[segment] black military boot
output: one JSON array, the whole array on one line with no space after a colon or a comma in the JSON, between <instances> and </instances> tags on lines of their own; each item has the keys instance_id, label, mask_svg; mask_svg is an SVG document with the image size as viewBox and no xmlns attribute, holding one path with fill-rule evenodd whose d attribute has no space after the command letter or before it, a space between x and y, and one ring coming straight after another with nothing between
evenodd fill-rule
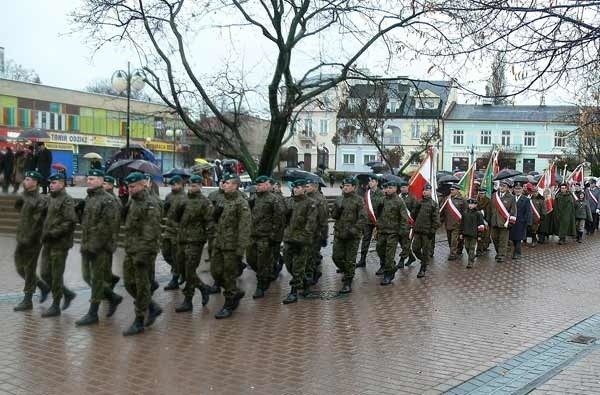
<instances>
[{"instance_id":1,"label":"black military boot","mask_svg":"<svg viewBox=\"0 0 600 395\"><path fill-rule=\"evenodd\" d=\"M422 263L420 269L419 273L417 274L417 278L421 278L425 277L426 271L427 269L427 265Z\"/></svg>"},{"instance_id":2,"label":"black military boot","mask_svg":"<svg viewBox=\"0 0 600 395\"><path fill-rule=\"evenodd\" d=\"M416 259L414 255L410 255L408 259L404 264L405 267L409 267L410 265L416 261Z\"/></svg>"},{"instance_id":3,"label":"black military boot","mask_svg":"<svg viewBox=\"0 0 600 395\"><path fill-rule=\"evenodd\" d=\"M222 308L215 316L216 319L223 319L228 318L232 315L233 311L232 306L232 300L228 299L226 299L224 304Z\"/></svg>"},{"instance_id":4,"label":"black military boot","mask_svg":"<svg viewBox=\"0 0 600 395\"><path fill-rule=\"evenodd\" d=\"M376 275L379 276L384 275L384 267L382 264L379 269L376 271Z\"/></svg>"},{"instance_id":5,"label":"black military boot","mask_svg":"<svg viewBox=\"0 0 600 395\"><path fill-rule=\"evenodd\" d=\"M151 300L149 305L148 312L148 317L146 321L145 326L148 327L152 325L156 320L158 316L160 316L163 312L162 308L155 302Z\"/></svg>"},{"instance_id":6,"label":"black military boot","mask_svg":"<svg viewBox=\"0 0 600 395\"><path fill-rule=\"evenodd\" d=\"M46 311L42 313L41 317L45 318L58 316L61 314L60 305L60 299L54 299L52 304Z\"/></svg>"},{"instance_id":7,"label":"black military boot","mask_svg":"<svg viewBox=\"0 0 600 395\"><path fill-rule=\"evenodd\" d=\"M343 286L339 292L341 294L347 294L352 292L351 282L344 282Z\"/></svg>"},{"instance_id":8,"label":"black military boot","mask_svg":"<svg viewBox=\"0 0 600 395\"><path fill-rule=\"evenodd\" d=\"M219 283L215 281L213 285L211 286L209 286L209 290L210 294L219 294L221 291L221 287Z\"/></svg>"},{"instance_id":9,"label":"black military boot","mask_svg":"<svg viewBox=\"0 0 600 395\"><path fill-rule=\"evenodd\" d=\"M151 295L153 295L156 290L160 287L160 285L157 280L152 280L151 283L150 287Z\"/></svg>"},{"instance_id":10,"label":"black military boot","mask_svg":"<svg viewBox=\"0 0 600 395\"><path fill-rule=\"evenodd\" d=\"M473 268L474 262L474 260L469 259L468 263L466 267L468 269L469 269Z\"/></svg>"},{"instance_id":11,"label":"black military boot","mask_svg":"<svg viewBox=\"0 0 600 395\"><path fill-rule=\"evenodd\" d=\"M264 297L265 296L265 292L263 288L261 286L257 286L255 292L252 297L254 299L259 299Z\"/></svg>"},{"instance_id":12,"label":"black military boot","mask_svg":"<svg viewBox=\"0 0 600 395\"><path fill-rule=\"evenodd\" d=\"M404 258L400 257L400 258L396 266L396 269L403 269L405 265L404 264Z\"/></svg>"},{"instance_id":13,"label":"black military boot","mask_svg":"<svg viewBox=\"0 0 600 395\"><path fill-rule=\"evenodd\" d=\"M65 310L70 307L70 305L72 301L77 295L76 293L65 287L63 290L64 297L63 301L62 310Z\"/></svg>"},{"instance_id":14,"label":"black military boot","mask_svg":"<svg viewBox=\"0 0 600 395\"><path fill-rule=\"evenodd\" d=\"M99 303L91 303L89 309L88 313L82 317L82 318L75 322L76 326L85 326L94 324L98 323L99 319L98 318L98 313Z\"/></svg>"},{"instance_id":15,"label":"black military boot","mask_svg":"<svg viewBox=\"0 0 600 395\"><path fill-rule=\"evenodd\" d=\"M171 280L170 281L164 288L164 290L174 290L179 289L179 275L173 275Z\"/></svg>"},{"instance_id":16,"label":"black military boot","mask_svg":"<svg viewBox=\"0 0 600 395\"><path fill-rule=\"evenodd\" d=\"M110 284L111 290L114 290L114 288L119 281L120 281L120 277L113 274L111 280L111 286Z\"/></svg>"},{"instance_id":17,"label":"black military boot","mask_svg":"<svg viewBox=\"0 0 600 395\"><path fill-rule=\"evenodd\" d=\"M43 303L47 300L48 296L51 291L51 289L46 282L40 279L38 279L36 284L38 288L39 288L41 293L40 292L39 303Z\"/></svg>"},{"instance_id":18,"label":"black military boot","mask_svg":"<svg viewBox=\"0 0 600 395\"><path fill-rule=\"evenodd\" d=\"M231 303L231 308L232 310L236 310L239 306L240 300L245 296L245 292L243 291L238 291L233 297Z\"/></svg>"},{"instance_id":19,"label":"black military boot","mask_svg":"<svg viewBox=\"0 0 600 395\"><path fill-rule=\"evenodd\" d=\"M144 327L144 318L142 317L136 317L134 321L128 329L123 332L123 336L129 336L136 335L143 332L145 328Z\"/></svg>"},{"instance_id":20,"label":"black military boot","mask_svg":"<svg viewBox=\"0 0 600 395\"><path fill-rule=\"evenodd\" d=\"M23 311L32 310L33 306L32 301L32 295L30 294L25 294L23 300L17 305L12 309L17 312L19 311Z\"/></svg>"},{"instance_id":21,"label":"black military boot","mask_svg":"<svg viewBox=\"0 0 600 395\"><path fill-rule=\"evenodd\" d=\"M193 310L192 296L185 296L184 301L180 304L176 306L175 311L178 313L185 312L189 312Z\"/></svg>"},{"instance_id":22,"label":"black military boot","mask_svg":"<svg viewBox=\"0 0 600 395\"><path fill-rule=\"evenodd\" d=\"M123 301L123 297L113 292L112 292L108 299L109 301L109 306L108 311L106 317L108 318L112 317L115 313L119 304Z\"/></svg>"},{"instance_id":23,"label":"black military boot","mask_svg":"<svg viewBox=\"0 0 600 395\"><path fill-rule=\"evenodd\" d=\"M582 243L583 232L579 231L577 233L577 243Z\"/></svg>"},{"instance_id":24,"label":"black military boot","mask_svg":"<svg viewBox=\"0 0 600 395\"><path fill-rule=\"evenodd\" d=\"M380 284L380 285L384 286L391 285L391 283L392 285L393 275L388 274L384 274L384 276Z\"/></svg>"},{"instance_id":25,"label":"black military boot","mask_svg":"<svg viewBox=\"0 0 600 395\"><path fill-rule=\"evenodd\" d=\"M364 267L362 268L366 267L366 254L361 254L361 256L359 262L354 266L358 268Z\"/></svg>"},{"instance_id":26,"label":"black military boot","mask_svg":"<svg viewBox=\"0 0 600 395\"><path fill-rule=\"evenodd\" d=\"M210 291L210 287L204 284L198 284L196 288L200 291L201 295L201 300L202 306L205 306L209 301L211 292Z\"/></svg>"}]
</instances>

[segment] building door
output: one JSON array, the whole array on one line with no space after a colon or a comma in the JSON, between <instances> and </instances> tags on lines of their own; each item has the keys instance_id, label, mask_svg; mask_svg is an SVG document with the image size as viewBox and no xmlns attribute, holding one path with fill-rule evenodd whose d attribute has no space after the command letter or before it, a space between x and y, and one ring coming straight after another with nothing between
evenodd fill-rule
<instances>
[{"instance_id":1,"label":"building door","mask_svg":"<svg viewBox=\"0 0 600 395\"><path fill-rule=\"evenodd\" d=\"M535 171L535 159L523 159L523 173L527 174L530 172Z\"/></svg>"},{"instance_id":2,"label":"building door","mask_svg":"<svg viewBox=\"0 0 600 395\"><path fill-rule=\"evenodd\" d=\"M298 152L297 148L293 147L289 147L287 151L287 167L297 167L298 165Z\"/></svg>"},{"instance_id":3,"label":"building door","mask_svg":"<svg viewBox=\"0 0 600 395\"><path fill-rule=\"evenodd\" d=\"M327 169L328 168L329 158L329 153L327 148L325 147L320 148L322 149L318 149L317 164L317 168L323 170Z\"/></svg>"},{"instance_id":4,"label":"building door","mask_svg":"<svg viewBox=\"0 0 600 395\"><path fill-rule=\"evenodd\" d=\"M305 153L304 156L304 170L307 171L311 171L311 154L309 153Z\"/></svg>"}]
</instances>

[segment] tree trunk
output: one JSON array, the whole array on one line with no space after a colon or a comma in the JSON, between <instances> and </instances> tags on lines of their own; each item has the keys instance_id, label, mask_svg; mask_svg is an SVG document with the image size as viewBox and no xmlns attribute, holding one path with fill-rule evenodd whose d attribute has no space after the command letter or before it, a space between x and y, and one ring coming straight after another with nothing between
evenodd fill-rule
<instances>
[{"instance_id":1,"label":"tree trunk","mask_svg":"<svg viewBox=\"0 0 600 395\"><path fill-rule=\"evenodd\" d=\"M279 155L279 151L281 147L281 142L288 125L285 118L271 119L270 128L260 160L256 176L261 175L271 176L273 170L276 166Z\"/></svg>"}]
</instances>

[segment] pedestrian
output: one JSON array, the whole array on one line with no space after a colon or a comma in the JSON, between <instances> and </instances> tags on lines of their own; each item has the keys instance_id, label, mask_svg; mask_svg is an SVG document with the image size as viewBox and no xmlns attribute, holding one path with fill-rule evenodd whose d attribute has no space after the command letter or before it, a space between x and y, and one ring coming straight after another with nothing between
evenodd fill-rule
<instances>
[{"instance_id":1,"label":"pedestrian","mask_svg":"<svg viewBox=\"0 0 600 395\"><path fill-rule=\"evenodd\" d=\"M482 234L481 239L477 244L477 249L476 256L481 256L487 253L491 241L490 236L490 227L485 218L485 214L491 201L487 194L487 189L479 189L477 196L477 210L481 212L481 213L484 218L484 230Z\"/></svg>"},{"instance_id":2,"label":"pedestrian","mask_svg":"<svg viewBox=\"0 0 600 395\"><path fill-rule=\"evenodd\" d=\"M600 207L599 203L600 199L600 188L597 187L597 181L594 177L589 180L589 187L587 190L587 198L590 208L592 215L592 221L588 225L588 235L593 235L598 228L599 220Z\"/></svg>"},{"instance_id":3,"label":"pedestrian","mask_svg":"<svg viewBox=\"0 0 600 395\"><path fill-rule=\"evenodd\" d=\"M452 184L450 187L450 194L447 198L440 216L441 221L444 222L450 251L448 258L449 262L455 260L462 255L462 243L459 239L462 215L466 208L466 201L460 194L461 187L457 184Z\"/></svg>"},{"instance_id":4,"label":"pedestrian","mask_svg":"<svg viewBox=\"0 0 600 395\"><path fill-rule=\"evenodd\" d=\"M378 179L376 175L369 175L368 188L361 197L364 199L364 204L367 216L367 220L363 228L360 250L360 259L356 266L357 267L366 267L366 257L368 253L371 241L373 237L373 232L376 226L377 220L379 215L376 211L382 204L384 198L383 193L379 187ZM380 275L383 274L383 265L378 271Z\"/></svg>"},{"instance_id":5,"label":"pedestrian","mask_svg":"<svg viewBox=\"0 0 600 395\"><path fill-rule=\"evenodd\" d=\"M37 170L36 169L36 156L34 153L34 147L31 145L27 145L24 150L25 157L24 166L24 172L33 171Z\"/></svg>"},{"instance_id":6,"label":"pedestrian","mask_svg":"<svg viewBox=\"0 0 600 395\"><path fill-rule=\"evenodd\" d=\"M106 280L106 266L109 259L108 254L112 255L112 248L114 228L114 221L116 208L111 198L104 190L102 186L104 181L104 171L96 169L90 169L87 173L86 181L88 189L86 199L82 202L83 210L81 216L81 226L82 232L80 249L81 253L82 273L83 279L91 288L90 304L88 312L74 324L78 326L88 326L99 322L98 311L101 301L105 298L109 303L107 318L113 316L118 306L122 301L122 297L113 292Z\"/></svg>"},{"instance_id":7,"label":"pedestrian","mask_svg":"<svg viewBox=\"0 0 600 395\"><path fill-rule=\"evenodd\" d=\"M384 191L384 198L379 212L381 213L377 222L377 251L383 271L383 279L380 284L384 286L390 285L395 277L396 265L394 261L397 247L401 235L408 234L409 225L406 206L403 201L398 195L399 182L394 181L388 181L383 185Z\"/></svg>"},{"instance_id":8,"label":"pedestrian","mask_svg":"<svg viewBox=\"0 0 600 395\"><path fill-rule=\"evenodd\" d=\"M37 152L35 162L36 169L44 178L41 185L42 187L42 194L47 194L48 183L47 179L50 175L52 162L52 154L50 150L48 150L43 142L37 142Z\"/></svg>"},{"instance_id":9,"label":"pedestrian","mask_svg":"<svg viewBox=\"0 0 600 395\"><path fill-rule=\"evenodd\" d=\"M250 243L246 251L246 259L249 266L256 272L257 283L255 292L253 296L255 299L264 297L264 294L273 279L273 273L275 265L272 245L278 241L280 232L283 227L284 212L279 200L271 191L272 187L270 177L263 175L256 178L255 182L256 186L256 194L250 205L252 216L252 226Z\"/></svg>"},{"instance_id":10,"label":"pedestrian","mask_svg":"<svg viewBox=\"0 0 600 395\"><path fill-rule=\"evenodd\" d=\"M516 222L516 218L517 210L514 196L508 192L509 182L505 180L500 181L499 190L492 195L492 202L489 206L488 210L486 214L486 219L490 226L490 233L496 252L495 260L498 262L504 262L509 238L509 227Z\"/></svg>"},{"instance_id":11,"label":"pedestrian","mask_svg":"<svg viewBox=\"0 0 600 395\"><path fill-rule=\"evenodd\" d=\"M509 238L513 243L513 252L512 259L521 259L522 255L522 241L526 239L528 227L532 224L532 211L531 200L523 194L523 184L516 182L513 189L516 208L516 219L509 232Z\"/></svg>"},{"instance_id":12,"label":"pedestrian","mask_svg":"<svg viewBox=\"0 0 600 395\"><path fill-rule=\"evenodd\" d=\"M8 193L9 188L13 183L14 156L14 154L11 147L7 147L4 156L4 161L3 172L4 178L2 188L4 193Z\"/></svg>"},{"instance_id":13,"label":"pedestrian","mask_svg":"<svg viewBox=\"0 0 600 395\"><path fill-rule=\"evenodd\" d=\"M284 304L296 303L298 298L298 292L303 289L305 295L310 294L310 284L305 277L305 271L308 260L312 258L314 238L314 234L318 232L320 224L317 202L307 197L305 186L308 181L300 178L292 183L292 196L287 200L286 209L287 226L286 226L283 239L284 243L283 254L285 266L292 277L290 281L290 292L283 301Z\"/></svg>"},{"instance_id":14,"label":"pedestrian","mask_svg":"<svg viewBox=\"0 0 600 395\"><path fill-rule=\"evenodd\" d=\"M568 187L566 183L560 185L559 193L557 193L555 197L554 218L554 229L556 234L559 238L558 244L562 245L566 243L566 236L575 237L576 233L575 220L575 200L572 194L568 191Z\"/></svg>"},{"instance_id":15,"label":"pedestrian","mask_svg":"<svg viewBox=\"0 0 600 395\"><path fill-rule=\"evenodd\" d=\"M470 198L467 200L468 208L463 213L461 224L461 228L460 239L464 240L464 245L468 255L468 263L466 267L468 269L472 268L475 261L476 253L476 246L479 241L481 241L484 229L485 228L483 215L477 208L478 202L476 198Z\"/></svg>"},{"instance_id":16,"label":"pedestrian","mask_svg":"<svg viewBox=\"0 0 600 395\"><path fill-rule=\"evenodd\" d=\"M335 183L335 175L332 171L331 173L330 171L329 176L330 187L333 188Z\"/></svg>"},{"instance_id":17,"label":"pedestrian","mask_svg":"<svg viewBox=\"0 0 600 395\"><path fill-rule=\"evenodd\" d=\"M440 225L440 221L439 210L437 202L432 199L432 185L426 184L423 189L422 196L422 200L415 206L413 215L415 220L413 231L414 231L413 250L414 254L420 261L420 269L417 275L418 278L422 278L426 275L427 268L433 254L433 244L435 234Z\"/></svg>"},{"instance_id":18,"label":"pedestrian","mask_svg":"<svg viewBox=\"0 0 600 395\"><path fill-rule=\"evenodd\" d=\"M311 258L308 260L305 273L309 283L312 286L317 284L322 274L320 267L322 260L322 256L320 252L322 248L327 246L329 228L328 226L329 210L327 200L319 189L319 181L315 178L311 178L306 181L305 189L306 189L306 197L313 199L317 203L319 227L318 231L313 234L314 238L312 248L313 248Z\"/></svg>"},{"instance_id":19,"label":"pedestrian","mask_svg":"<svg viewBox=\"0 0 600 395\"><path fill-rule=\"evenodd\" d=\"M182 177L177 174L168 181L172 191L166 196L164 204L164 214L166 217L165 227L161 241L161 252L164 259L170 266L172 278L164 288L165 291L179 289L179 285L180 277L185 277L184 268L184 263L180 258L178 248L178 237L179 221L187 200Z\"/></svg>"},{"instance_id":20,"label":"pedestrian","mask_svg":"<svg viewBox=\"0 0 600 395\"><path fill-rule=\"evenodd\" d=\"M37 171L27 171L23 183L24 191L15 203L15 207L20 213L16 231L16 246L14 254L14 260L17 272L24 280L24 299L14 307L14 311L24 311L33 309L32 297L37 285L41 291L40 304L45 301L50 290L48 285L36 276L37 263L41 248L41 237L47 206L47 200L39 194L39 185L44 177Z\"/></svg>"},{"instance_id":21,"label":"pedestrian","mask_svg":"<svg viewBox=\"0 0 600 395\"><path fill-rule=\"evenodd\" d=\"M398 263L398 268L402 268L405 266L410 266L416 259L411 249L412 240L410 236L410 229L408 233L404 235L400 235L400 240L401 250L400 259ZM408 183L405 180L400 183L400 196L407 208L407 214L409 222L409 228L413 228L414 222L413 213L418 202L417 200L409 191Z\"/></svg>"},{"instance_id":22,"label":"pedestrian","mask_svg":"<svg viewBox=\"0 0 600 395\"><path fill-rule=\"evenodd\" d=\"M175 312L188 312L193 310L193 299L196 288L200 291L202 298L202 305L205 306L209 301L210 292L209 287L197 276L197 270L201 260L203 249L209 234L214 233L213 210L211 202L202 193L203 176L193 175L189 179L190 184L187 199L179 206L177 214L178 220L177 250L179 255L178 259L181 263L185 276L184 299L182 303L176 306ZM169 210L173 210L172 206Z\"/></svg>"},{"instance_id":23,"label":"pedestrian","mask_svg":"<svg viewBox=\"0 0 600 395\"><path fill-rule=\"evenodd\" d=\"M586 222L592 222L592 216L590 208L589 203L585 198L585 193L582 191L578 191L578 199L575 203L575 215L577 231L577 242L582 243Z\"/></svg>"},{"instance_id":24,"label":"pedestrian","mask_svg":"<svg viewBox=\"0 0 600 395\"><path fill-rule=\"evenodd\" d=\"M76 294L65 287L63 279L68 252L73 245L73 235L77 221L77 216L75 212L75 203L71 196L66 193L66 177L61 173L57 173L49 177L50 198L48 199L47 212L43 225L41 239L47 258L45 265L47 269L41 272L48 272L51 281L47 283L52 287L53 304L43 313L41 317L52 317L61 315L60 303L64 295L63 310L69 307Z\"/></svg>"},{"instance_id":25,"label":"pedestrian","mask_svg":"<svg viewBox=\"0 0 600 395\"><path fill-rule=\"evenodd\" d=\"M545 200L543 196L539 194L538 187L534 185L531 189L530 200L532 215L532 221L527 232L531 235L532 239L531 247L535 247L540 239L544 238L539 232L540 226L544 220L547 214L547 210Z\"/></svg>"},{"instance_id":26,"label":"pedestrian","mask_svg":"<svg viewBox=\"0 0 600 395\"><path fill-rule=\"evenodd\" d=\"M352 283L355 272L355 263L362 230L364 228L366 220L366 213L363 200L356 194L357 182L356 178L347 178L342 181L342 195L336 199L336 203L332 210L331 218L335 219L332 258L333 262L343 275L342 282L343 286L339 292L341 294L350 293L352 290Z\"/></svg>"},{"instance_id":27,"label":"pedestrian","mask_svg":"<svg viewBox=\"0 0 600 395\"><path fill-rule=\"evenodd\" d=\"M21 183L23 182L25 170L26 154L24 150L19 150L15 153L15 157L13 167L13 172L11 178L13 186L13 194L16 194L19 190Z\"/></svg>"},{"instance_id":28,"label":"pedestrian","mask_svg":"<svg viewBox=\"0 0 600 395\"><path fill-rule=\"evenodd\" d=\"M158 304L151 299L151 286L154 280L151 275L154 269L154 263L159 245L161 233L160 224L162 217L161 208L154 199L150 198L147 188L147 181L144 174L137 172L133 172L126 177L130 198L124 225L125 258L123 264L123 273L125 288L134 299L135 311L135 318L130 327L123 332L124 336L139 334L154 323L157 317L162 314L162 310Z\"/></svg>"},{"instance_id":29,"label":"pedestrian","mask_svg":"<svg viewBox=\"0 0 600 395\"><path fill-rule=\"evenodd\" d=\"M119 199L114 192L115 178L109 175L105 174L102 186L105 192L111 197L114 207L114 212L113 229L111 247L111 254L106 254L105 275L105 280L114 291L114 288L121 278L112 272L113 256L117 248L118 240L120 236L120 232L121 220L123 208Z\"/></svg>"},{"instance_id":30,"label":"pedestrian","mask_svg":"<svg viewBox=\"0 0 600 395\"><path fill-rule=\"evenodd\" d=\"M239 191L241 180L236 174L223 175L223 186L224 198L222 204L222 209L217 221L211 260L211 273L216 282L221 285L225 299L223 307L214 317L218 319L229 318L239 305L240 300L244 297L245 293L237 287L237 279L242 273L243 264L242 259L250 241L251 216L250 209L243 193Z\"/></svg>"}]
</instances>

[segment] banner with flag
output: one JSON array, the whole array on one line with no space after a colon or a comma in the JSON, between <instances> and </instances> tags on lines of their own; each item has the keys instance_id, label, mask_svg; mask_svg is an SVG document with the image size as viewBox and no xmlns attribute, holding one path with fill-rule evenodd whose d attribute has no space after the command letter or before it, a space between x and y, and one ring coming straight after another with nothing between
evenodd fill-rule
<instances>
[{"instance_id":1,"label":"banner with flag","mask_svg":"<svg viewBox=\"0 0 600 395\"><path fill-rule=\"evenodd\" d=\"M426 156L420 165L416 173L411 178L409 181L409 192L420 201L422 198L422 192L425 185L430 184L432 188L432 198L437 202L437 195L436 191L437 183L436 175L437 169L437 150L431 146L428 151Z\"/></svg>"},{"instance_id":2,"label":"banner with flag","mask_svg":"<svg viewBox=\"0 0 600 395\"><path fill-rule=\"evenodd\" d=\"M539 193L543 195L545 190L548 189L552 190L556 182L556 171L554 163L552 163L549 168L546 169L543 174L540 178L537 185Z\"/></svg>"},{"instance_id":3,"label":"banner with flag","mask_svg":"<svg viewBox=\"0 0 600 395\"><path fill-rule=\"evenodd\" d=\"M476 161L474 161L469 168L464 174L458 183L462 194L465 198L469 198L473 197L478 193L474 189L474 176L476 165Z\"/></svg>"},{"instance_id":4,"label":"banner with flag","mask_svg":"<svg viewBox=\"0 0 600 395\"><path fill-rule=\"evenodd\" d=\"M493 185L493 177L499 172L498 157L498 150L493 150L490 156L483 179L482 178L481 188L486 190L486 195L489 199L492 197Z\"/></svg>"},{"instance_id":5,"label":"banner with flag","mask_svg":"<svg viewBox=\"0 0 600 395\"><path fill-rule=\"evenodd\" d=\"M577 166L569 176L566 181L569 187L570 189L573 183L578 183L583 186L584 180L584 163L582 163Z\"/></svg>"}]
</instances>

